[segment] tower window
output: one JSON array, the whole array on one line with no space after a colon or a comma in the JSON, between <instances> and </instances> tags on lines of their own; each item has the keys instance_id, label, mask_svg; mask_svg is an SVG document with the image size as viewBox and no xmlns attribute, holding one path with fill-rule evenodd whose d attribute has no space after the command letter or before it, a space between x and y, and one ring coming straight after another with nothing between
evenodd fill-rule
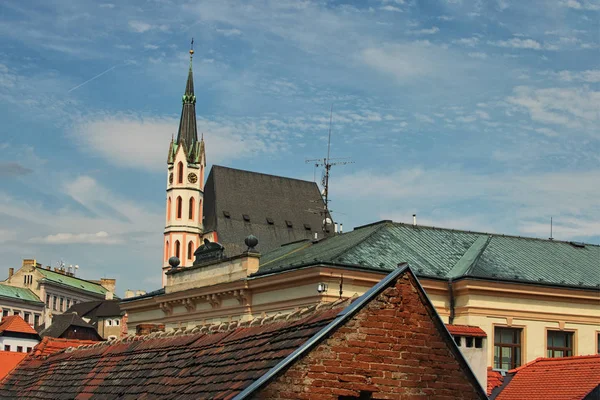
<instances>
[{"instance_id":1,"label":"tower window","mask_svg":"<svg viewBox=\"0 0 600 400\"><path fill-rule=\"evenodd\" d=\"M194 218L195 200L194 197L191 197L189 200L189 209L188 216L190 220L193 220Z\"/></svg>"},{"instance_id":2,"label":"tower window","mask_svg":"<svg viewBox=\"0 0 600 400\"><path fill-rule=\"evenodd\" d=\"M171 206L172 202L171 197L168 197L167 206L167 219L168 221L171 217Z\"/></svg>"},{"instance_id":3,"label":"tower window","mask_svg":"<svg viewBox=\"0 0 600 400\"><path fill-rule=\"evenodd\" d=\"M169 242L167 239L165 246L165 260L168 260L169 256Z\"/></svg>"},{"instance_id":4,"label":"tower window","mask_svg":"<svg viewBox=\"0 0 600 400\"><path fill-rule=\"evenodd\" d=\"M176 200L176 218L181 219L182 217L182 199L179 195Z\"/></svg>"},{"instance_id":5,"label":"tower window","mask_svg":"<svg viewBox=\"0 0 600 400\"><path fill-rule=\"evenodd\" d=\"M188 260L192 260L192 256L194 251L193 250L193 243L191 240L188 244L188 249L187 256Z\"/></svg>"},{"instance_id":6,"label":"tower window","mask_svg":"<svg viewBox=\"0 0 600 400\"><path fill-rule=\"evenodd\" d=\"M177 241L175 241L175 256L178 258L180 258L180 243L177 239Z\"/></svg>"},{"instance_id":7,"label":"tower window","mask_svg":"<svg viewBox=\"0 0 600 400\"><path fill-rule=\"evenodd\" d=\"M177 168L177 182L181 184L182 182L183 184L183 163L181 162L179 162Z\"/></svg>"}]
</instances>

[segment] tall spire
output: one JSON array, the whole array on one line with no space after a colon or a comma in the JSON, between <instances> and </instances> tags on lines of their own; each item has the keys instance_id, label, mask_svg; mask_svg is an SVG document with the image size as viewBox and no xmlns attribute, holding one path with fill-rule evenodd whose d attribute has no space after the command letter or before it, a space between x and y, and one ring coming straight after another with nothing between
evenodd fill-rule
<instances>
[{"instance_id":1,"label":"tall spire","mask_svg":"<svg viewBox=\"0 0 600 400\"><path fill-rule=\"evenodd\" d=\"M185 143L185 147L189 157L192 157L198 141L195 106L196 98L194 93L193 74L192 61L194 52L193 47L193 39L192 39L190 51L190 61L188 75L185 92L182 98L182 110L179 128L177 138L177 144Z\"/></svg>"}]
</instances>

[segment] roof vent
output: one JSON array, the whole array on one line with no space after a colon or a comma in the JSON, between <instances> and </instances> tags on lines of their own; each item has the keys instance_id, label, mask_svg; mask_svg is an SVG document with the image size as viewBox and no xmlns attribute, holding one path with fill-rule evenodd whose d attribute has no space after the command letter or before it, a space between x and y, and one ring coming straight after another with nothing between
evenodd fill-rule
<instances>
[{"instance_id":1,"label":"roof vent","mask_svg":"<svg viewBox=\"0 0 600 400\"><path fill-rule=\"evenodd\" d=\"M229 219L231 216L229 212L227 211L223 211L223 214L225 218Z\"/></svg>"},{"instance_id":2,"label":"roof vent","mask_svg":"<svg viewBox=\"0 0 600 400\"><path fill-rule=\"evenodd\" d=\"M273 225L274 224L274 220L272 218L268 217L266 217L266 220L269 225Z\"/></svg>"},{"instance_id":3,"label":"roof vent","mask_svg":"<svg viewBox=\"0 0 600 400\"><path fill-rule=\"evenodd\" d=\"M304 224L304 226L305 230L309 231L311 230L311 226L308 224Z\"/></svg>"},{"instance_id":4,"label":"roof vent","mask_svg":"<svg viewBox=\"0 0 600 400\"><path fill-rule=\"evenodd\" d=\"M582 242L570 241L569 244L575 247L580 248L586 248L585 243Z\"/></svg>"},{"instance_id":5,"label":"roof vent","mask_svg":"<svg viewBox=\"0 0 600 400\"><path fill-rule=\"evenodd\" d=\"M250 222L250 218L248 214L242 214L243 220L247 222Z\"/></svg>"},{"instance_id":6,"label":"roof vent","mask_svg":"<svg viewBox=\"0 0 600 400\"><path fill-rule=\"evenodd\" d=\"M285 220L286 226L290 228L294 227L293 226L292 221L288 220Z\"/></svg>"}]
</instances>

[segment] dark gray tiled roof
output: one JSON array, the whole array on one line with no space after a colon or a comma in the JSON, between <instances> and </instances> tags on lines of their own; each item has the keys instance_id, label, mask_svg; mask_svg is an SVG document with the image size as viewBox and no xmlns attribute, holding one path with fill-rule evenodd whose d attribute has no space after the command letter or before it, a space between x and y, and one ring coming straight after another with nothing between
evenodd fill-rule
<instances>
[{"instance_id":1,"label":"dark gray tiled roof","mask_svg":"<svg viewBox=\"0 0 600 400\"><path fill-rule=\"evenodd\" d=\"M90 324L86 322L79 316L75 313L63 313L65 314L57 315L53 316L52 320L52 324L46 328L43 326L39 327L44 329L38 332L41 338L48 336L51 337L60 338L67 329L71 326L86 328L96 331L96 329Z\"/></svg>"},{"instance_id":2,"label":"dark gray tiled roof","mask_svg":"<svg viewBox=\"0 0 600 400\"><path fill-rule=\"evenodd\" d=\"M313 182L217 166L213 166L206 183L204 197L204 231L217 231L219 241L225 248L225 255L230 256L236 255L246 250L244 239L251 234L255 235L259 241L257 248L259 252L264 253L287 243L299 240L313 238L316 231L321 239L324 234L322 230L323 216L317 212L325 207L317 185Z\"/></svg>"}]
</instances>

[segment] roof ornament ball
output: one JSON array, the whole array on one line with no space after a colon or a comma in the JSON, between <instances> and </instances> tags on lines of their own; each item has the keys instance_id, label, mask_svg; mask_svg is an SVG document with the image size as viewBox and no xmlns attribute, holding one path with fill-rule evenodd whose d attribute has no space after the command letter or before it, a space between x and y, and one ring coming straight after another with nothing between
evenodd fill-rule
<instances>
[{"instance_id":1,"label":"roof ornament ball","mask_svg":"<svg viewBox=\"0 0 600 400\"><path fill-rule=\"evenodd\" d=\"M247 251L249 252L253 252L256 251L255 247L257 246L258 242L258 240L254 235L250 234L250 235L246 237L244 242L248 247Z\"/></svg>"},{"instance_id":2,"label":"roof ornament ball","mask_svg":"<svg viewBox=\"0 0 600 400\"><path fill-rule=\"evenodd\" d=\"M178 257L174 256L173 256L169 258L168 262L171 267L171 269L176 269L180 264L180 260Z\"/></svg>"}]
</instances>

